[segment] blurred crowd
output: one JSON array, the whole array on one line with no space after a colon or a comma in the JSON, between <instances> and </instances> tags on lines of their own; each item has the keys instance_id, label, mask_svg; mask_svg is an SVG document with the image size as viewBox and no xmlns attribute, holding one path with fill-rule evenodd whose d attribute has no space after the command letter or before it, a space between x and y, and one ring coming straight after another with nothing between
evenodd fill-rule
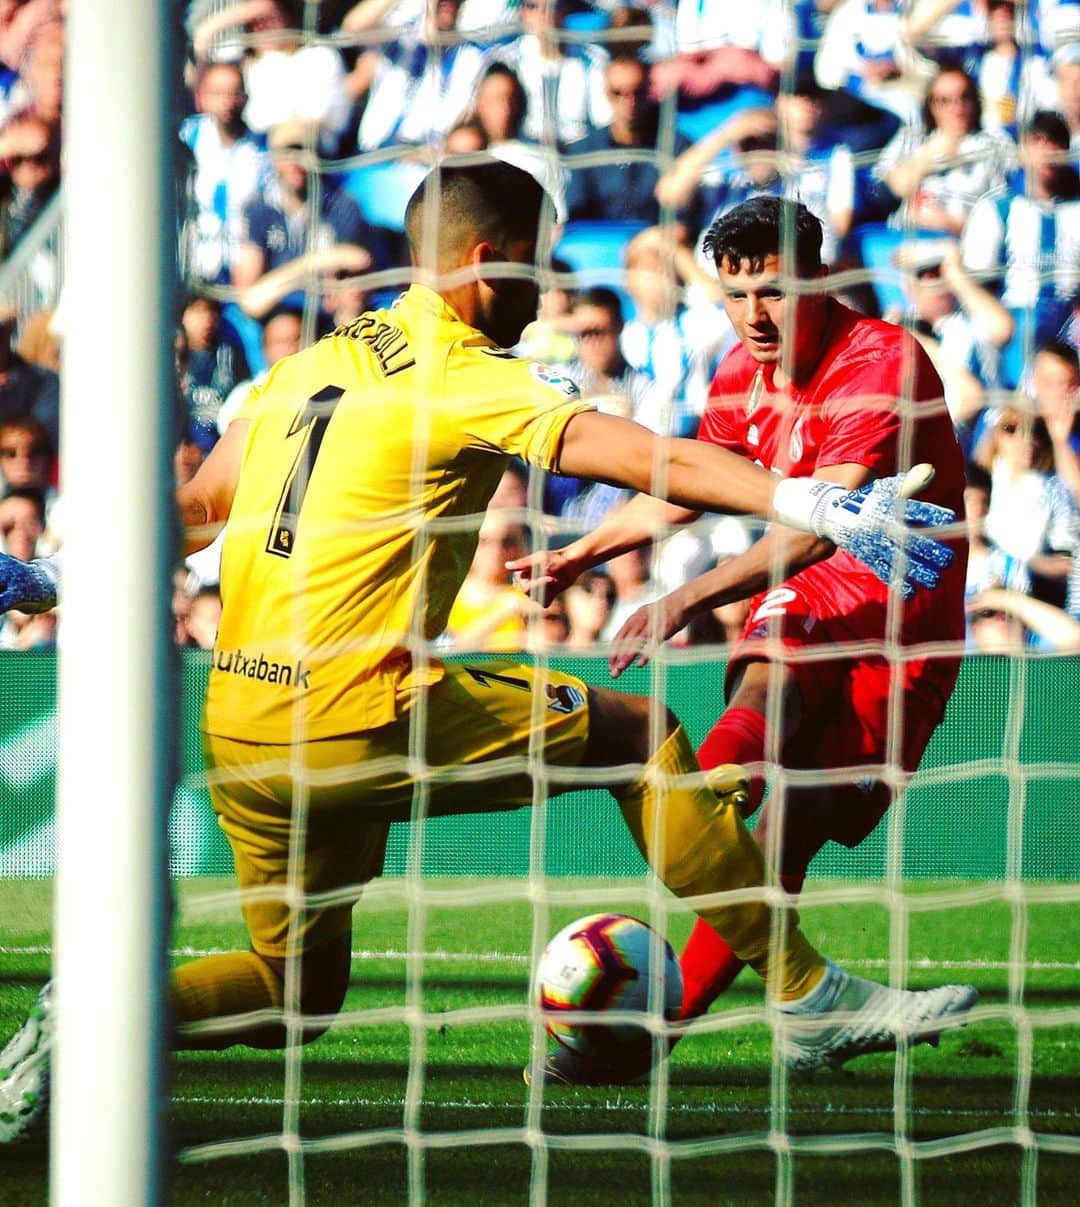
<instances>
[{"instance_id":1,"label":"blurred crowd","mask_svg":"<svg viewBox=\"0 0 1080 1207\"><path fill-rule=\"evenodd\" d=\"M933 358L968 466L970 646L980 650L1080 648L1080 173L1080 5L1071 0L393 0L190 0L183 12L186 55L176 141L180 180L174 470L178 483L193 475L251 389L277 361L372 306L388 305L409 279L402 227L404 201L431 164L494 153L536 173L556 199L555 260L541 268L541 311L516 351L554 365L600 406L668 434L694 435L717 363L734 342L700 238L715 216L758 192L799 198L823 221L826 257L843 300L865 313L906 325ZM513 465L480 528L475 561L440 644L460 650L587 648L608 639L633 609L748 546L759 530L735 519L704 520L641 555L628 555L590 573L547 610L528 602L507 578L504 561L540 544L561 544L626 500L615 488L529 473ZM60 350L66 321L62 287L53 305L29 314L0 302L0 543L11 555L29 558L59 547L64 532L58 445ZM62 180L64 0L0 0L0 258L7 262L49 209ZM178 570L172 600L179 645L212 646L218 608L216 547ZM0 649L29 649L56 641L56 616L0 620ZM723 642L740 628L736 607L696 625L680 641Z\"/></svg>"}]
</instances>

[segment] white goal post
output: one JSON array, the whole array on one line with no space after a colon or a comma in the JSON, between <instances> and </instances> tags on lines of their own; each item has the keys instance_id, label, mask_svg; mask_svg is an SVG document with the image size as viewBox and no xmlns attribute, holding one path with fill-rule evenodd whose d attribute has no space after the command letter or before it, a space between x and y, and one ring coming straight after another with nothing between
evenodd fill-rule
<instances>
[{"instance_id":1,"label":"white goal post","mask_svg":"<svg viewBox=\"0 0 1080 1207\"><path fill-rule=\"evenodd\" d=\"M67 222L61 447L65 512L64 612L59 677L57 868L54 940L58 1033L53 1065L51 1200L60 1207L110 1207L161 1200L158 1136L165 1102L163 1020L167 909L165 838L175 736L167 596L175 522L169 497L175 206L170 154L169 32L173 18L164 0L81 0L68 8L63 164Z\"/></svg>"}]
</instances>

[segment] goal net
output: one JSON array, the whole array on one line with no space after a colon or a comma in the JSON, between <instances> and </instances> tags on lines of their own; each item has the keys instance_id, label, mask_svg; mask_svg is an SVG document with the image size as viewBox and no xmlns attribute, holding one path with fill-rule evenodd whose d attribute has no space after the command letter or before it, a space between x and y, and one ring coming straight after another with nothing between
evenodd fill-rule
<instances>
[{"instance_id":1,"label":"goal net","mask_svg":"<svg viewBox=\"0 0 1080 1207\"><path fill-rule=\"evenodd\" d=\"M1042 478L1057 470L1054 503L1014 494L1001 542L1045 526L1022 572L1002 546L989 547L982 589L1011 588L976 600L967 634L929 642L934 659L964 658L954 693L909 787L901 605L893 595L879 636L837 647L800 645L794 664L826 679L836 657L884 658L891 669L883 756L854 761L860 780L904 789L872 833L851 848L829 841L813 861L798 908L807 936L841 967L901 989L970 981L981 994L967 1028L946 1030L937 1051L905 1046L799 1082L778 1057L761 982L744 972L705 1014L682 1023L648 1012L655 1059L647 1075L624 1085L563 1086L538 1077L548 1043L532 976L548 938L577 916L610 910L638 915L682 949L695 915L651 874L608 792L610 770L553 768L536 734L514 766L432 767L426 692L419 691L402 763L414 783L410 819L391 826L381 877L365 885L354 915L344 1006L317 1042L301 1043L299 961L284 961L284 1048L180 1052L174 1062L170 1121L179 1159L168 1175L176 1201L499 1203L806 1201L847 1194L859 1202L1066 1201L1080 1156L1077 778L1080 664L1054 647L1076 602L1060 592L1053 631L1005 608L1040 591L1038 557L1055 556L1053 595L1080 529L1033 369L1041 347L1069 368L1071 303L1080 286L1080 219L1066 185L1035 186L1040 149L1075 183L1068 88L1080 56L1065 5L953 6L929 20L922 5L776 3L619 6L486 0L188 5L189 59L178 103L186 173L178 262L184 291L177 360L186 447L207 455L245 395L277 362L276 338L297 351L417 282L433 287L446 224L428 204L416 265L407 258L404 205L427 174L494 155L534 173L556 203L527 276L541 288L541 311L518 349L597 404L672 437L699 431L714 373L739 340L702 237L716 217L761 194L801 201L822 225L829 291L861 315L908 327L942 379L941 398L969 464L983 460L990 498L1000 486L1008 425L1045 441ZM611 684L609 639L636 609L751 548L765 524L707 516L655 543L636 565L602 568L551 609L506 603L515 588L479 563L489 542L497 560L565 546L630 497L526 469L509 473L489 510L416 525L415 563L449 530L477 534L476 600L431 640L413 618L405 645L416 667L507 657L649 698L652 750L672 709L698 748L725 710L725 667L747 617L712 611ZM169 868L176 895L173 963L247 948L241 907L276 898L291 906L294 946L308 913L356 896L355 883L305 895L300 872L311 796L325 781L287 755L294 788L289 876L238 890L229 843L212 809L199 729L213 640L201 650L196 612L214 606L214 553L190 559L176 581L181 652L177 745L180 776L168 825ZM49 972L49 878L55 869L55 656L0 651L0 874L16 908L2 950L10 988L0 998L11 1025ZM783 676L774 663L765 704L766 801L774 819L811 787L848 786L856 772L782 750ZM797 235L791 208L783 209L776 297L797 299L821 287L794 272ZM897 399L899 459L909 463L924 410L910 373ZM497 777L526 774L532 807L485 813ZM824 715L801 720L840 748L852 701L824 695ZM46 1153L31 1142L14 1171L25 1201L44 1190ZM433 784L466 784L474 804L453 816L431 817ZM773 555L760 617L782 612L787 572ZM301 631L313 585L298 557L292 606ZM1009 42L993 22L1013 16L1017 70L1001 83ZM775 886L773 940L782 940L792 902ZM303 497L319 447L290 469ZM424 464L433 426L417 424L415 466ZM362 762L334 773L362 785L373 769ZM531 705L538 729L548 703L541 677ZM1043 243L1018 251L1037 211ZM204 339L191 307L210 313L215 330ZM779 461L800 462L798 426ZM361 649L370 634L345 634L341 651ZM309 737L297 711L296 750ZM969 130L949 125L967 105ZM308 539L337 539L332 523Z\"/></svg>"}]
</instances>

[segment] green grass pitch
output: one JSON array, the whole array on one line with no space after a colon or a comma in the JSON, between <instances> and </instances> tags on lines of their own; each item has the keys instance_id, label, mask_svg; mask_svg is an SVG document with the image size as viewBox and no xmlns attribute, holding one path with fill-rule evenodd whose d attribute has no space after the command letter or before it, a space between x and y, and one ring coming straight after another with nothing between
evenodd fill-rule
<instances>
[{"instance_id":1,"label":"green grass pitch","mask_svg":"<svg viewBox=\"0 0 1080 1207\"><path fill-rule=\"evenodd\" d=\"M1005 898L1000 886L953 883L911 886L904 895L911 909L890 916L882 901L823 903L833 885L810 884L802 910L807 931L834 959L868 975L888 979L890 942L906 936L908 985L915 987L968 979L982 990L979 1014L968 1027L907 1055L912 1078L896 1077L897 1058L876 1054L804 1083L774 1083L767 1028L760 1020L725 1026L725 1011L749 1012L761 1005L761 988L746 973L672 1056L666 1080L615 1089L529 1091L521 1079L533 1032L525 1017L530 944L582 913L616 908L648 917L648 900L625 879L615 882L547 881L558 901L538 917L521 881L424 881L425 909L412 900L413 928L427 956L408 960L409 904L405 880L376 883L356 911L352 979L344 1016L330 1033L303 1051L297 1102L284 1102L285 1063L281 1054L238 1049L219 1054L180 1054L174 1060L169 1169L175 1204L287 1204L291 1174L297 1201L309 1204L517 1204L756 1204L788 1198L795 1203L1075 1203L1080 1175L1080 916L1072 885L1060 900L1037 886L1027 908ZM49 884L7 880L0 885L0 1037L11 1033L49 972ZM244 944L238 911L221 893L229 881L181 882L175 945L177 955ZM47 1140L40 1135L1 1153L0 1203L23 1206L47 1202ZM690 917L673 912L667 932L677 945L689 931ZM914 1143L907 1160L896 1152L896 1135Z\"/></svg>"}]
</instances>

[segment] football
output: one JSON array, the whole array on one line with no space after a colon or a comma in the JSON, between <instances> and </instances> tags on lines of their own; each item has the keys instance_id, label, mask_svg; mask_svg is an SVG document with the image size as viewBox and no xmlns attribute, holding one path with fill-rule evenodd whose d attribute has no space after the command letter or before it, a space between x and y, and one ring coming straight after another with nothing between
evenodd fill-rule
<instances>
[{"instance_id":1,"label":"football","mask_svg":"<svg viewBox=\"0 0 1080 1207\"><path fill-rule=\"evenodd\" d=\"M642 1012L660 1008L668 1022L677 1019L682 999L682 975L672 947L645 923L628 915L609 913L586 916L571 923L553 937L542 954L537 971L537 990L548 1033L560 1044L577 1052L613 1055L621 1045L640 1042L649 1036L649 1030L628 1018L620 1018L612 1012ZM567 1016L595 1013L596 1023ZM656 984L650 1001L650 985Z\"/></svg>"}]
</instances>

